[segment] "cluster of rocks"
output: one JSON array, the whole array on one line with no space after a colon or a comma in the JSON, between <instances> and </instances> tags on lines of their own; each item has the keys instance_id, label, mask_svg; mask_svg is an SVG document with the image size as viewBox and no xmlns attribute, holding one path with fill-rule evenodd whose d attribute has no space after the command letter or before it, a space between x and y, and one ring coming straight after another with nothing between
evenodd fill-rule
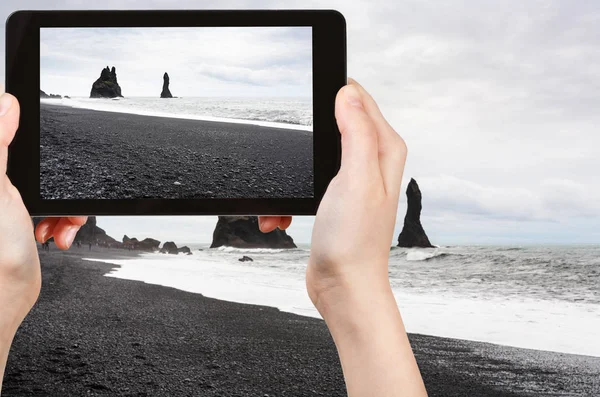
<instances>
[{"instance_id":1,"label":"cluster of rocks","mask_svg":"<svg viewBox=\"0 0 600 397\"><path fill-rule=\"evenodd\" d=\"M147 238L141 241L136 238L129 238L126 234L122 240L124 248L132 250L151 252L159 251L160 241L151 238Z\"/></svg>"},{"instance_id":2,"label":"cluster of rocks","mask_svg":"<svg viewBox=\"0 0 600 397\"><path fill-rule=\"evenodd\" d=\"M63 97L63 96L62 96L58 94L48 94L42 90L40 90L40 98L47 99L62 99ZM65 99L70 99L70 97L68 96L64 96Z\"/></svg>"},{"instance_id":3,"label":"cluster of rocks","mask_svg":"<svg viewBox=\"0 0 600 397\"><path fill-rule=\"evenodd\" d=\"M177 245L173 242L165 242L163 246L160 250L160 253L168 254L172 254L176 255L180 253L186 254L188 255L192 255L192 253L189 247L185 246L181 247L178 248Z\"/></svg>"},{"instance_id":4,"label":"cluster of rocks","mask_svg":"<svg viewBox=\"0 0 600 397\"><path fill-rule=\"evenodd\" d=\"M102 70L99 78L93 83L90 94L90 98L114 98L123 97L121 88L118 83L117 79L116 68L108 66ZM160 97L163 98L174 98L170 91L169 86L170 80L169 75L165 72L163 76L163 88ZM44 91L40 91L41 96Z\"/></svg>"}]
</instances>

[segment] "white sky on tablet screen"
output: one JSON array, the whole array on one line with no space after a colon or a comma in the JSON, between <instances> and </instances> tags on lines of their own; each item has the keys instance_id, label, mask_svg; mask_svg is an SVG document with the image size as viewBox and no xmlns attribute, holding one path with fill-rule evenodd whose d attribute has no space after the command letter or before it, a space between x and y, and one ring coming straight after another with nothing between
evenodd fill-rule
<instances>
[{"instance_id":1,"label":"white sky on tablet screen","mask_svg":"<svg viewBox=\"0 0 600 397\"><path fill-rule=\"evenodd\" d=\"M600 243L600 110L600 3L593 1L572 1L568 0L479 2L469 0L433 1L413 0L293 1L242 0L238 1L150 0L146 1L106 0L92 6L117 9L138 8L335 8L345 15L348 26L348 71L372 93L390 123L407 141L409 152L403 189L411 176L417 179L423 192L423 224L432 241L439 244ZM216 217L122 218L102 217L99 223L117 238L124 234L187 242L210 241ZM82 1L3 0L0 4L0 21L17 9L86 9L90 3ZM299 242L309 242L313 217L296 217L289 233ZM401 195L395 239L401 228L407 200ZM4 47L4 27L0 31L0 52Z\"/></svg>"},{"instance_id":2,"label":"white sky on tablet screen","mask_svg":"<svg viewBox=\"0 0 600 397\"><path fill-rule=\"evenodd\" d=\"M193 97L197 96L256 97L275 96L312 97L312 29L308 27L211 27L204 28L43 28L40 33L40 71L41 87L45 92L73 96L89 96L91 85L100 75L101 69L106 66L116 67L117 78L125 97L156 97L162 88L163 73L169 73L171 90L176 96Z\"/></svg>"}]
</instances>

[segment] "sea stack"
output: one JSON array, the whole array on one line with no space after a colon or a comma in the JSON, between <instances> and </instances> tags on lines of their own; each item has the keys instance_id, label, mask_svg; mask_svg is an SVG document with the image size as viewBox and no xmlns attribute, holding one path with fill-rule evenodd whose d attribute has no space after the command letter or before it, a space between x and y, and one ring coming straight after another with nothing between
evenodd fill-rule
<instances>
[{"instance_id":1,"label":"sea stack","mask_svg":"<svg viewBox=\"0 0 600 397\"><path fill-rule=\"evenodd\" d=\"M422 208L422 194L416 181L412 177L406 191L408 205L403 229L398 238L398 247L408 247L433 248L434 246L430 242L424 230L420 221L420 217Z\"/></svg>"},{"instance_id":2,"label":"sea stack","mask_svg":"<svg viewBox=\"0 0 600 397\"><path fill-rule=\"evenodd\" d=\"M117 82L116 69L114 66L110 70L108 66L103 69L99 78L93 83L90 95L90 98L110 98L123 97L121 92L121 88Z\"/></svg>"},{"instance_id":3,"label":"sea stack","mask_svg":"<svg viewBox=\"0 0 600 397\"><path fill-rule=\"evenodd\" d=\"M259 229L257 216L219 216L217 224L213 234L213 239L210 248L216 248L222 246L227 246L239 248L296 248L292 238L285 231L278 229L268 233L262 233Z\"/></svg>"},{"instance_id":4,"label":"sea stack","mask_svg":"<svg viewBox=\"0 0 600 397\"><path fill-rule=\"evenodd\" d=\"M161 95L161 98L173 98L173 97L169 89L169 85L170 81L169 76L165 71L165 73L163 77L163 87Z\"/></svg>"}]
</instances>

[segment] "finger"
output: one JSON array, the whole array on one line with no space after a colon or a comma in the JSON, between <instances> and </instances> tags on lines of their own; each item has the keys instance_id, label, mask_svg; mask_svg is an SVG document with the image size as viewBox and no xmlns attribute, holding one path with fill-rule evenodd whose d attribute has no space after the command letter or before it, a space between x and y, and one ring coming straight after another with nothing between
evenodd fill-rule
<instances>
[{"instance_id":1,"label":"finger","mask_svg":"<svg viewBox=\"0 0 600 397\"><path fill-rule=\"evenodd\" d=\"M8 155L8 146L12 141L17 130L19 122L19 117L20 111L19 104L15 97L10 94L5 93L0 96L0 175L6 174L7 161Z\"/></svg>"},{"instance_id":2,"label":"finger","mask_svg":"<svg viewBox=\"0 0 600 397\"><path fill-rule=\"evenodd\" d=\"M277 216L263 216L259 217L259 230L264 233L268 233L276 229L279 225L281 221L281 217Z\"/></svg>"},{"instance_id":3,"label":"finger","mask_svg":"<svg viewBox=\"0 0 600 397\"><path fill-rule=\"evenodd\" d=\"M49 217L41 221L36 227L35 232L35 236L36 240L40 243L44 243L53 235L54 229L61 218L55 217Z\"/></svg>"},{"instance_id":4,"label":"finger","mask_svg":"<svg viewBox=\"0 0 600 397\"><path fill-rule=\"evenodd\" d=\"M69 248L75 239L76 235L80 228L80 225L73 224L69 217L59 218L58 222L54 228L53 234L55 243L58 248L65 250Z\"/></svg>"},{"instance_id":5,"label":"finger","mask_svg":"<svg viewBox=\"0 0 600 397\"><path fill-rule=\"evenodd\" d=\"M281 217L281 221L280 222L279 227L281 230L285 230L291 225L292 221L292 217L290 216L283 216L285 217Z\"/></svg>"},{"instance_id":6,"label":"finger","mask_svg":"<svg viewBox=\"0 0 600 397\"><path fill-rule=\"evenodd\" d=\"M87 223L88 217L86 216L77 216L75 217L68 217L69 223L70 221L73 225L82 226Z\"/></svg>"},{"instance_id":7,"label":"finger","mask_svg":"<svg viewBox=\"0 0 600 397\"><path fill-rule=\"evenodd\" d=\"M349 79L349 83L357 88L361 97L366 112L370 117L376 127L378 135L378 151L382 177L386 187L386 191L398 195L400 188L403 173L407 155L407 150L405 142L395 130L390 125L384 117L375 101L372 97L359 83L352 79Z\"/></svg>"},{"instance_id":8,"label":"finger","mask_svg":"<svg viewBox=\"0 0 600 397\"><path fill-rule=\"evenodd\" d=\"M346 172L361 181L367 179L381 179L378 158L378 147L376 127L366 112L358 89L352 85L347 85L340 90L336 98L335 115L341 133L342 149L342 158L340 172Z\"/></svg>"}]
</instances>

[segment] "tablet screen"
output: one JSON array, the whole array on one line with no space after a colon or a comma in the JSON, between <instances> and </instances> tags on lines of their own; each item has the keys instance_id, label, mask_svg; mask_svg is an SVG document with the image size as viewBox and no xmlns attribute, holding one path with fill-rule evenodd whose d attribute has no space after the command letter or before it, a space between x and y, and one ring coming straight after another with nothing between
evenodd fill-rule
<instances>
[{"instance_id":1,"label":"tablet screen","mask_svg":"<svg viewBox=\"0 0 600 397\"><path fill-rule=\"evenodd\" d=\"M42 200L111 199L310 198L314 196L313 133L312 27L209 27L161 28L40 28L40 192Z\"/></svg>"}]
</instances>

